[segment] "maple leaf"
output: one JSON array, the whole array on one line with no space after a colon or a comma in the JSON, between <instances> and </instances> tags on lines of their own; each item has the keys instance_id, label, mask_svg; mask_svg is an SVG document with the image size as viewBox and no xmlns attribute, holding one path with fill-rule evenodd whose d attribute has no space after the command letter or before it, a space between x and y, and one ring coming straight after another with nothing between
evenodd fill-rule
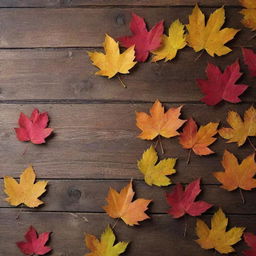
<instances>
[{"instance_id":1,"label":"maple leaf","mask_svg":"<svg viewBox=\"0 0 256 256\"><path fill-rule=\"evenodd\" d=\"M14 206L17 206L23 203L27 206L32 208L37 207L43 203L42 201L38 199L46 190L45 188L47 184L47 181L39 181L35 183L36 176L32 166L29 166L28 168L24 170L22 174L20 176L20 183L18 184L16 180L14 178L7 176L4 177L4 185L5 189L4 191L8 196L9 197L5 200Z\"/></svg>"},{"instance_id":2,"label":"maple leaf","mask_svg":"<svg viewBox=\"0 0 256 256\"><path fill-rule=\"evenodd\" d=\"M204 249L214 249L220 253L226 254L235 251L232 246L241 240L241 237L245 228L241 227L234 227L226 232L226 230L228 223L228 219L220 208L213 216L211 220L211 229L208 228L207 224L203 221L198 218L196 225L196 232L199 239L195 241Z\"/></svg>"},{"instance_id":3,"label":"maple leaf","mask_svg":"<svg viewBox=\"0 0 256 256\"><path fill-rule=\"evenodd\" d=\"M256 172L256 164L254 160L255 155L253 154L244 159L240 165L239 164L237 159L233 154L226 150L225 151L223 157L222 164L225 170L224 172L214 172L213 174L216 179L223 184L222 187L223 188L229 191L236 190L234 189L240 188L246 190L251 190L251 189L256 187L256 179L252 178L255 176Z\"/></svg>"},{"instance_id":4,"label":"maple leaf","mask_svg":"<svg viewBox=\"0 0 256 256\"><path fill-rule=\"evenodd\" d=\"M237 103L241 101L239 97L248 87L247 85L243 84L235 84L237 80L241 77L242 73L240 73L240 66L238 60L225 69L223 74L220 69L216 66L212 64L208 64L206 71L208 79L206 80L200 79L196 79L201 91L206 95L200 100L208 105L215 105L224 100L233 103Z\"/></svg>"},{"instance_id":5,"label":"maple leaf","mask_svg":"<svg viewBox=\"0 0 256 256\"><path fill-rule=\"evenodd\" d=\"M174 188L172 193L166 194L166 198L168 203L171 207L171 209L167 212L174 218L179 218L186 214L186 213L192 216L198 216L212 207L212 205L206 202L202 201L197 201L195 202L196 197L200 194L201 191L200 186L200 179L197 179L186 186L185 190L183 190L183 188L181 184L177 184Z\"/></svg>"},{"instance_id":6,"label":"maple leaf","mask_svg":"<svg viewBox=\"0 0 256 256\"><path fill-rule=\"evenodd\" d=\"M45 245L49 239L49 236L51 232L45 232L38 235L37 232L33 226L31 226L25 235L26 241L25 243L24 241L18 242L16 243L21 252L27 255L44 255L52 250L52 249L46 246Z\"/></svg>"},{"instance_id":7,"label":"maple leaf","mask_svg":"<svg viewBox=\"0 0 256 256\"><path fill-rule=\"evenodd\" d=\"M91 252L86 254L86 256L118 256L123 253L126 249L128 245L128 242L118 242L118 243L114 245L116 237L115 236L112 230L108 225L104 232L101 236L100 241L93 235L89 234L85 234L85 242L86 246Z\"/></svg>"},{"instance_id":8,"label":"maple leaf","mask_svg":"<svg viewBox=\"0 0 256 256\"><path fill-rule=\"evenodd\" d=\"M122 53L120 54L119 46L118 42L114 42L116 41L108 35L106 34L104 43L103 44L104 49L106 54L104 54L100 52L88 52L88 54L94 66L98 67L100 70L95 73L97 75L106 76L109 78L111 78L117 74L117 73L128 74L130 69L137 63L135 61L134 63L135 55L134 46L132 46L128 49Z\"/></svg>"},{"instance_id":9,"label":"maple leaf","mask_svg":"<svg viewBox=\"0 0 256 256\"><path fill-rule=\"evenodd\" d=\"M180 134L176 131L187 121L179 119L180 113L182 106L175 108L171 108L164 114L164 108L159 100L156 100L150 110L150 115L143 112L136 112L136 124L139 129L143 131L141 133L138 137L145 140L153 140L156 136L160 135L167 138L174 137Z\"/></svg>"},{"instance_id":10,"label":"maple leaf","mask_svg":"<svg viewBox=\"0 0 256 256\"><path fill-rule=\"evenodd\" d=\"M147 30L146 25L144 19L133 13L132 14L132 18L130 24L130 29L132 33L132 36L126 36L118 38L117 40L120 41L121 45L127 48L132 46L135 45L135 50L136 60L140 62L145 62L147 59L150 51L154 51L155 50L161 46L161 41L164 28L163 25L163 21L161 21L154 26L150 31Z\"/></svg>"},{"instance_id":11,"label":"maple leaf","mask_svg":"<svg viewBox=\"0 0 256 256\"><path fill-rule=\"evenodd\" d=\"M131 226L140 224L138 222L149 218L149 216L144 212L148 209L148 205L151 201L152 200L148 200L139 198L132 202L133 197L135 193L134 192L132 188L132 182L129 183L129 184L122 189L119 194L116 190L115 190L111 188L110 187L108 195L106 199L106 200L108 204L105 206L103 208L110 217L115 218L121 218L126 224Z\"/></svg>"},{"instance_id":12,"label":"maple leaf","mask_svg":"<svg viewBox=\"0 0 256 256\"><path fill-rule=\"evenodd\" d=\"M256 136L256 109L252 106L247 110L245 111L244 116L244 121L243 121L238 113L233 111L229 111L228 114L227 121L231 128L222 128L218 131L221 137L228 139L227 143L237 142L238 146L240 146L244 144L248 136Z\"/></svg>"},{"instance_id":13,"label":"maple leaf","mask_svg":"<svg viewBox=\"0 0 256 256\"><path fill-rule=\"evenodd\" d=\"M240 11L240 13L244 16L241 22L242 22L244 26L249 28L253 31L255 31L256 29L256 4L255 0L240 0L241 5L246 8Z\"/></svg>"},{"instance_id":14,"label":"maple leaf","mask_svg":"<svg viewBox=\"0 0 256 256\"><path fill-rule=\"evenodd\" d=\"M19 119L19 124L20 128L15 128L16 135L19 141L30 141L35 144L40 144L45 143L45 138L47 138L53 131L54 130L50 128L46 128L49 120L47 112L41 113L40 113L38 109L35 108L32 113L30 118L28 118L25 114L21 112Z\"/></svg>"},{"instance_id":15,"label":"maple leaf","mask_svg":"<svg viewBox=\"0 0 256 256\"><path fill-rule=\"evenodd\" d=\"M187 122L183 129L183 132L180 134L179 141L183 148L188 149L192 149L196 155L208 155L214 153L211 149L208 148L208 146L215 142L216 138L212 137L217 133L217 128L219 123L213 123L211 122L203 126L200 126L199 130L198 130L196 122L191 117Z\"/></svg>"},{"instance_id":16,"label":"maple leaf","mask_svg":"<svg viewBox=\"0 0 256 256\"><path fill-rule=\"evenodd\" d=\"M253 50L244 48L242 48L242 51L244 59L245 64L248 66L250 73L250 74L252 77L256 77L256 53L253 52Z\"/></svg>"},{"instance_id":17,"label":"maple leaf","mask_svg":"<svg viewBox=\"0 0 256 256\"><path fill-rule=\"evenodd\" d=\"M171 60L175 58L179 49L183 49L186 45L186 37L184 33L185 33L184 26L178 19L171 24L169 28L169 33L167 37L167 35L163 35L162 40L162 44L160 48L152 52L156 55L152 58L152 62L155 62L160 60L165 59L165 62L169 60Z\"/></svg>"},{"instance_id":18,"label":"maple leaf","mask_svg":"<svg viewBox=\"0 0 256 256\"><path fill-rule=\"evenodd\" d=\"M244 240L249 247L251 247L250 249L243 251L243 254L246 256L256 256L256 235L252 234L254 233L245 232L243 238L244 236Z\"/></svg>"},{"instance_id":19,"label":"maple leaf","mask_svg":"<svg viewBox=\"0 0 256 256\"><path fill-rule=\"evenodd\" d=\"M225 11L223 7L218 9L211 14L208 20L207 25L205 25L205 15L201 11L197 4L196 4L191 15L189 17L189 24L185 26L187 27L188 33L187 37L186 37L188 45L193 48L196 53L204 49L206 50L208 54L214 57L215 54L219 56L225 55L231 51L231 49L224 45L233 38L239 30L231 28L227 28L221 29L224 23L225 19Z\"/></svg>"},{"instance_id":20,"label":"maple leaf","mask_svg":"<svg viewBox=\"0 0 256 256\"><path fill-rule=\"evenodd\" d=\"M142 156L141 160L138 161L137 165L139 169L144 176L144 179L147 184L151 186L151 185L162 186L167 186L171 184L171 180L166 176L173 174L177 171L173 168L176 162L176 158L169 158L162 160L157 164L158 158L157 153L153 146L152 146L144 152Z\"/></svg>"}]
</instances>

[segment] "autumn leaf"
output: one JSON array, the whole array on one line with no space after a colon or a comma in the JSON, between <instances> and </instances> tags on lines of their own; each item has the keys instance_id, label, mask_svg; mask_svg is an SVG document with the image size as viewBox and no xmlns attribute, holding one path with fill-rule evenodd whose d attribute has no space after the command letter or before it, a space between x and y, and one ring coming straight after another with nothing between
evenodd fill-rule
<instances>
[{"instance_id":1,"label":"autumn leaf","mask_svg":"<svg viewBox=\"0 0 256 256\"><path fill-rule=\"evenodd\" d=\"M211 14L208 20L207 24L205 24L205 15L201 11L197 4L194 8L192 13L189 17L189 23L190 24L186 25L188 31L187 40L188 45L193 48L196 53L204 49L206 50L208 54L214 57L215 54L219 56L225 55L231 51L231 49L224 45L233 39L236 34L239 30L231 28L227 28L221 29L224 23L225 19L225 11L223 7L218 9Z\"/></svg>"},{"instance_id":2,"label":"autumn leaf","mask_svg":"<svg viewBox=\"0 0 256 256\"><path fill-rule=\"evenodd\" d=\"M237 80L241 77L242 73L240 71L240 66L238 60L225 69L223 74L220 69L216 66L212 64L208 64L206 72L208 79L205 80L201 79L197 79L197 82L203 94L206 96L200 100L208 105L215 105L224 100L228 102L235 103L241 102L239 96L249 87L244 84L236 84Z\"/></svg>"},{"instance_id":3,"label":"autumn leaf","mask_svg":"<svg viewBox=\"0 0 256 256\"><path fill-rule=\"evenodd\" d=\"M242 48L242 51L244 59L245 64L248 66L250 73L250 74L252 77L256 77L256 53L253 52L253 50L244 48Z\"/></svg>"},{"instance_id":4,"label":"autumn leaf","mask_svg":"<svg viewBox=\"0 0 256 256\"><path fill-rule=\"evenodd\" d=\"M106 34L104 43L103 44L104 49L106 54L99 52L88 52L88 54L94 66L98 67L100 70L95 73L97 75L106 76L109 78L111 78L117 74L117 73L128 74L130 69L137 63L135 61L134 63L135 55L134 46L132 46L121 54L120 53L118 42L115 42L115 40Z\"/></svg>"},{"instance_id":5,"label":"autumn leaf","mask_svg":"<svg viewBox=\"0 0 256 256\"><path fill-rule=\"evenodd\" d=\"M152 200L148 200L139 198L132 202L135 193L134 192L132 188L132 182L129 183L129 184L122 189L119 194L116 190L110 188L108 195L106 199L107 203L107 205L103 207L103 208L110 217L115 218L121 218L126 224L131 226L140 224L138 222L149 218L149 216L144 212L148 209L148 205L151 201Z\"/></svg>"},{"instance_id":6,"label":"autumn leaf","mask_svg":"<svg viewBox=\"0 0 256 256\"><path fill-rule=\"evenodd\" d=\"M16 243L21 252L27 255L44 255L51 251L52 249L46 246L45 245L49 239L50 233L52 232L45 232L38 235L37 232L33 226L31 226L25 235L26 241L25 243L24 241L18 242Z\"/></svg>"},{"instance_id":7,"label":"autumn leaf","mask_svg":"<svg viewBox=\"0 0 256 256\"><path fill-rule=\"evenodd\" d=\"M159 100L156 100L150 110L150 116L146 113L142 112L136 112L136 124L139 129L143 131L141 133L138 137L145 140L153 140L156 136L160 135L167 138L174 137L180 134L176 131L187 121L179 119L180 113L181 115L181 110L182 106L175 108L171 108L164 114L164 108Z\"/></svg>"},{"instance_id":8,"label":"autumn leaf","mask_svg":"<svg viewBox=\"0 0 256 256\"><path fill-rule=\"evenodd\" d=\"M174 168L176 162L176 158L169 158L162 160L157 163L158 159L157 153L153 146L152 146L144 152L142 156L141 160L139 160L137 164L139 169L144 176L144 179L147 184L151 186L151 185L162 186L167 186L171 184L171 180L166 176L169 175L173 174L177 171Z\"/></svg>"},{"instance_id":9,"label":"autumn leaf","mask_svg":"<svg viewBox=\"0 0 256 256\"><path fill-rule=\"evenodd\" d=\"M164 28L163 25L163 21L161 21L154 26L150 31L147 30L146 25L144 19L133 13L132 14L132 19L130 25L130 29L132 33L132 35L130 36L126 36L116 39L121 42L119 43L123 46L127 48L132 46L135 45L136 60L140 62L145 62L147 59L149 55L150 51L153 51L160 47L161 43L162 36Z\"/></svg>"},{"instance_id":10,"label":"autumn leaf","mask_svg":"<svg viewBox=\"0 0 256 256\"><path fill-rule=\"evenodd\" d=\"M171 207L169 211L167 212L174 218L179 218L185 215L186 213L192 216L199 216L210 208L212 207L212 205L206 202L202 201L195 201L196 197L200 194L201 191L200 186L200 179L197 179L186 186L185 190L183 190L183 188L181 184L177 184L174 188L172 193L168 193L166 194L166 198L168 203Z\"/></svg>"},{"instance_id":11,"label":"autumn leaf","mask_svg":"<svg viewBox=\"0 0 256 256\"><path fill-rule=\"evenodd\" d=\"M180 134L179 141L183 148L186 149L192 149L195 154L198 155L207 155L215 153L208 147L208 146L215 142L216 138L213 137L217 132L218 123L213 123L211 122L203 126L202 126L198 129L196 122L191 117L187 122L183 129L182 133Z\"/></svg>"},{"instance_id":12,"label":"autumn leaf","mask_svg":"<svg viewBox=\"0 0 256 256\"><path fill-rule=\"evenodd\" d=\"M123 253L126 249L128 245L128 242L118 242L118 243L114 245L116 238L112 230L108 225L101 237L99 241L94 235L88 234L85 235L85 242L86 246L91 252L84 255L87 256L118 256Z\"/></svg>"},{"instance_id":13,"label":"autumn leaf","mask_svg":"<svg viewBox=\"0 0 256 256\"><path fill-rule=\"evenodd\" d=\"M160 60L165 59L165 62L173 59L176 57L178 50L183 49L186 45L186 38L185 33L184 26L178 19L171 24L169 28L169 33L167 37L167 35L163 35L162 40L162 44L160 48L152 52L156 55L152 58L152 62L155 62Z\"/></svg>"},{"instance_id":14,"label":"autumn leaf","mask_svg":"<svg viewBox=\"0 0 256 256\"><path fill-rule=\"evenodd\" d=\"M248 136L256 136L256 109L252 106L247 110L245 111L244 116L244 121L243 121L238 113L233 111L229 111L228 114L227 121L231 128L221 128L219 131L220 136L226 139L228 139L227 143L237 142L238 146L242 146L245 142Z\"/></svg>"},{"instance_id":15,"label":"autumn leaf","mask_svg":"<svg viewBox=\"0 0 256 256\"><path fill-rule=\"evenodd\" d=\"M244 26L249 28L253 31L255 31L256 29L256 1L254 0L240 0L241 5L245 8L240 11L240 13L244 16L241 22L242 22Z\"/></svg>"},{"instance_id":16,"label":"autumn leaf","mask_svg":"<svg viewBox=\"0 0 256 256\"><path fill-rule=\"evenodd\" d=\"M4 185L5 189L4 191L8 196L9 197L5 200L11 204L9 205L17 206L23 203L27 206L32 208L37 207L43 203L42 201L38 199L46 190L45 188L47 184L47 181L39 181L35 183L36 175L31 165L28 168L24 170L22 174L20 176L20 183L17 183L17 182L14 178L7 176L4 177Z\"/></svg>"},{"instance_id":17,"label":"autumn leaf","mask_svg":"<svg viewBox=\"0 0 256 256\"><path fill-rule=\"evenodd\" d=\"M235 251L232 246L241 240L241 237L245 228L241 227L234 227L227 231L226 230L228 223L228 219L225 215L220 208L213 216L211 220L211 229L209 229L206 223L198 218L196 225L196 233L199 238L196 242L204 249L214 249L220 253L227 254Z\"/></svg>"},{"instance_id":18,"label":"autumn leaf","mask_svg":"<svg viewBox=\"0 0 256 256\"><path fill-rule=\"evenodd\" d=\"M38 109L34 109L32 113L30 118L21 112L19 119L19 124L20 128L15 128L16 135L19 141L30 141L35 144L40 144L45 143L45 138L47 138L53 131L54 130L50 128L46 128L48 124L49 120L47 112L41 113L40 113Z\"/></svg>"},{"instance_id":19,"label":"autumn leaf","mask_svg":"<svg viewBox=\"0 0 256 256\"><path fill-rule=\"evenodd\" d=\"M256 154L253 154L244 159L241 164L239 164L237 159L233 154L226 150L225 151L223 157L222 163L223 167L226 170L223 172L214 172L213 174L216 179L221 183L223 184L222 187L223 188L229 191L232 191L238 188L240 188L246 190L251 190L251 189L256 187L256 179L252 178L255 176L256 172L256 164L254 159L255 155Z\"/></svg>"},{"instance_id":20,"label":"autumn leaf","mask_svg":"<svg viewBox=\"0 0 256 256\"><path fill-rule=\"evenodd\" d=\"M243 251L243 255L248 256L256 256L256 235L255 235L252 233L247 232L245 233L244 234L244 240L249 247L250 247L252 248Z\"/></svg>"}]
</instances>

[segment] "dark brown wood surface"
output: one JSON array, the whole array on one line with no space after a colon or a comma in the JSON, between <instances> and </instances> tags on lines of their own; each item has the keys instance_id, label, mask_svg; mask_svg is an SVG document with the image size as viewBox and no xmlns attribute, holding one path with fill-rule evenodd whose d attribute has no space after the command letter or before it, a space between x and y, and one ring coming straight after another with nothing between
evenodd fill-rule
<instances>
[{"instance_id":1,"label":"dark brown wood surface","mask_svg":"<svg viewBox=\"0 0 256 256\"><path fill-rule=\"evenodd\" d=\"M137 198L141 197L153 200L148 211L151 219L141 223L139 227L128 227L120 220L114 228L118 239L131 242L125 255L153 256L158 255L201 256L214 255L214 251L204 251L194 241L196 237L194 229L196 218L191 217L175 220L167 215L168 206L165 199L165 193L172 190L173 185L166 188L150 187L144 183L142 174L137 170L137 161L152 142L138 139L139 130L135 124L135 111L148 111L154 101L158 99L163 102L166 108L184 105L181 118L186 119L192 116L200 126L212 121L221 123L219 127L227 126L226 117L229 110L234 110L243 115L244 111L254 103L256 94L256 80L249 76L247 67L243 64L241 46L255 49L256 39L249 39L255 34L243 27L240 21L242 17L239 13L241 9L238 0L206 0L198 1L207 16L218 7L225 5L226 15L226 26L241 29L237 37L228 45L234 50L225 57L210 57L205 53L198 59L199 54L188 47L178 53L178 57L173 62L141 63L134 68L129 75L121 76L128 88L124 89L117 78L109 79L93 75L98 70L90 64L86 51L102 51L101 47L105 32L115 37L129 33L130 13L134 12L144 17L150 27L163 18L166 29L173 20L178 18L186 24L195 2L194 0L109 0L0 0L0 167L0 255L17 256L21 254L14 243L23 239L23 235L31 224L40 232L53 231L50 244L54 249L50 256L77 256L88 252L84 244L84 233L90 233L99 236L108 224L114 225L115 221L107 216L102 209L109 187L120 190L132 177ZM178 138L162 139L165 152L162 156L159 149L159 158L174 157L178 159L176 166L177 173L170 177L174 184L178 182L186 184L201 176L203 193L198 197L216 206L201 217L209 223L212 214L220 207L225 211L230 219L230 226L246 226L248 231L256 232L255 218L256 216L255 191L244 191L246 203L242 204L239 191L230 192L224 191L211 173L215 171L223 171L221 160L225 148L234 153L240 161L254 151L248 143L239 148L234 143L228 144L221 137L210 147L217 153L203 158L192 154L190 165L185 165L189 153L178 144ZM202 95L196 83L196 78L205 78L205 69L208 62L214 63L223 69L235 61L240 58L241 69L244 74L240 81L251 86L241 97L244 103L234 105L222 103L215 107L208 107L200 102ZM33 165L39 179L48 180L47 192L41 197L45 204L35 209L11 207L5 200L6 196L3 191L3 176L11 176L18 178L20 174L29 164ZM35 145L19 142L14 132L20 112L28 114L36 107L50 115L50 127L54 128L54 132L45 145ZM241 241L236 247L239 256L245 245ZM183 237L185 222L188 223L187 237ZM252 141L256 146L256 139L252 137Z\"/></svg>"}]
</instances>

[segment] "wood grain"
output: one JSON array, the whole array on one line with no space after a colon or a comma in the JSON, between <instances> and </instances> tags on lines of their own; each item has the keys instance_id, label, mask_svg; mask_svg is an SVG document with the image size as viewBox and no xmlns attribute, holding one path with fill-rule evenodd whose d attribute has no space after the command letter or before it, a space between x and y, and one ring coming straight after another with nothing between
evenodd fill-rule
<instances>
[{"instance_id":1,"label":"wood grain","mask_svg":"<svg viewBox=\"0 0 256 256\"><path fill-rule=\"evenodd\" d=\"M23 239L23 235L32 224L39 232L52 231L50 246L54 248L52 255L57 256L72 256L83 255L86 251L84 243L84 233L90 233L99 237L107 225L116 222L104 214L76 214L51 212L47 213L40 212L36 213L21 213L19 220L15 220L18 211L10 211L10 209L0 209L1 216L3 221L0 222L0 227L2 235L0 242L3 254L13 256L18 254L18 250L14 243ZM194 229L196 218L188 218L188 222L187 236L183 237L184 227L184 219L175 220L166 215L154 215L151 220L144 221L139 227L129 227L119 221L115 228L118 241L131 241L128 249L126 255L145 255L149 256L162 255L169 255L169 254L185 256L195 255L210 256L214 252L201 249L195 242L196 237ZM244 215L238 216L230 216L230 226L247 226L249 231L254 231L256 228L255 219L255 215ZM241 241L235 247L239 254L246 247ZM204 216L203 218L209 225L210 216Z\"/></svg>"},{"instance_id":2,"label":"wood grain","mask_svg":"<svg viewBox=\"0 0 256 256\"><path fill-rule=\"evenodd\" d=\"M151 145L151 141L144 141L135 137L140 133L135 124L135 111L148 111L152 104L76 104L72 105L66 104L28 104L22 105L0 104L0 118L1 122L0 137L2 147L0 151L0 176L9 175L17 177L20 173L29 163L33 164L40 178L79 178L118 179L143 178L135 166L143 151ZM247 143L239 149L236 144L226 144L224 140L220 138L211 147L217 154L200 158L192 153L191 163L186 165L188 151L183 149L179 144L177 138L161 140L166 153L159 158L170 157L178 157L177 167L177 174L173 176L174 181L189 182L196 177L202 177L206 183L217 183L210 172L222 170L220 162L225 148L236 154L240 159L252 153L252 147ZM50 127L54 128L55 135L49 139L46 145L37 145L29 144L27 153L22 155L28 143L17 141L13 128L16 127L20 111L30 114L34 107L38 107L42 111L48 111L51 120ZM211 108L201 104L186 104L182 111L182 117L187 118L193 116L200 125L212 121L225 123L227 111L232 109L242 114L244 110L248 108L251 104L238 104L234 105L224 104ZM166 107L177 106L167 104Z\"/></svg>"},{"instance_id":3,"label":"wood grain","mask_svg":"<svg viewBox=\"0 0 256 256\"><path fill-rule=\"evenodd\" d=\"M162 62L156 63L139 63L131 72L131 74L121 76L128 89L124 89L117 78L110 79L93 75L98 70L91 63L84 49L65 49L5 50L0 50L0 101L13 100L78 100L104 100L127 101L155 101L158 97L161 101L170 102L192 102L199 101L203 96L196 82L196 78L206 78L205 69L209 62L219 66L223 69L232 63L237 59L240 59L241 69L244 74L239 83L249 84L250 88L241 96L241 100L250 102L254 101L256 96L255 81L248 73L248 69L243 63L242 53L240 48L236 48L229 54L223 58L213 58L205 53L196 61L195 60L199 53L195 53L192 49L187 47L179 53L177 58L172 62L166 63ZM92 51L98 49L88 49Z\"/></svg>"},{"instance_id":4,"label":"wood grain","mask_svg":"<svg viewBox=\"0 0 256 256\"><path fill-rule=\"evenodd\" d=\"M183 22L188 23L188 16L192 11L191 7L184 8L178 7L176 8L123 8L70 8L56 9L36 8L4 9L0 9L0 21L1 27L0 48L23 48L46 47L92 47L101 46L104 38L104 34L107 33L113 37L117 37L129 34L130 13L134 12L143 17L147 20L150 27L160 20L165 20L166 26L169 26L170 22L178 18ZM254 33L244 28L240 22L241 16L238 8L227 8L226 16L227 20L226 25L239 29L243 29L236 38L231 45L244 46L254 45L256 39L249 40ZM202 9L206 14L210 14L215 9L211 8L204 8ZM237 17L236 19L231 17Z\"/></svg>"},{"instance_id":5,"label":"wood grain","mask_svg":"<svg viewBox=\"0 0 256 256\"><path fill-rule=\"evenodd\" d=\"M105 199L108 193L109 188L112 187L118 191L128 184L129 180L103 180L49 180L46 194L40 198L45 204L38 208L32 209L36 214L41 211L59 211L76 212L99 213L104 213L103 207L106 203ZM204 200L218 207L222 207L227 214L256 214L255 196L255 192L251 191L243 191L246 202L245 204L242 203L239 191L229 192L223 189L218 185L202 185L201 187L203 191L198 198L198 200ZM150 213L167 213L169 208L165 198L165 192L170 193L173 189L174 185L160 188L155 186L150 187L143 182L145 181L133 181L133 187L136 193L134 198L141 198L150 199L153 201L150 205L149 210ZM1 188L0 195L0 207L11 207L8 203L4 201L5 195ZM213 213L216 208L212 208L206 213ZM3 180L0 180L0 187L3 188ZM24 211L29 210L25 206Z\"/></svg>"},{"instance_id":6,"label":"wood grain","mask_svg":"<svg viewBox=\"0 0 256 256\"><path fill-rule=\"evenodd\" d=\"M56 7L60 6L61 0L0 0L0 7L6 7L10 8L17 7Z\"/></svg>"}]
</instances>

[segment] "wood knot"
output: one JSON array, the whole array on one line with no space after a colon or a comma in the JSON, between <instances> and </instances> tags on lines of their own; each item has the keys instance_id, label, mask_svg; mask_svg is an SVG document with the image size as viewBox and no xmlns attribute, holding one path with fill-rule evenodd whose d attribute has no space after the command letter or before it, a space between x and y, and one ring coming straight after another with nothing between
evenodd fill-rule
<instances>
[{"instance_id":1,"label":"wood knot","mask_svg":"<svg viewBox=\"0 0 256 256\"><path fill-rule=\"evenodd\" d=\"M120 15L117 15L116 19L116 23L119 25L123 25L127 22L125 22L125 18L123 14L118 14Z\"/></svg>"},{"instance_id":2,"label":"wood knot","mask_svg":"<svg viewBox=\"0 0 256 256\"><path fill-rule=\"evenodd\" d=\"M74 200L79 200L81 196L81 191L77 189L71 187L71 188L68 189L68 196Z\"/></svg>"}]
</instances>

